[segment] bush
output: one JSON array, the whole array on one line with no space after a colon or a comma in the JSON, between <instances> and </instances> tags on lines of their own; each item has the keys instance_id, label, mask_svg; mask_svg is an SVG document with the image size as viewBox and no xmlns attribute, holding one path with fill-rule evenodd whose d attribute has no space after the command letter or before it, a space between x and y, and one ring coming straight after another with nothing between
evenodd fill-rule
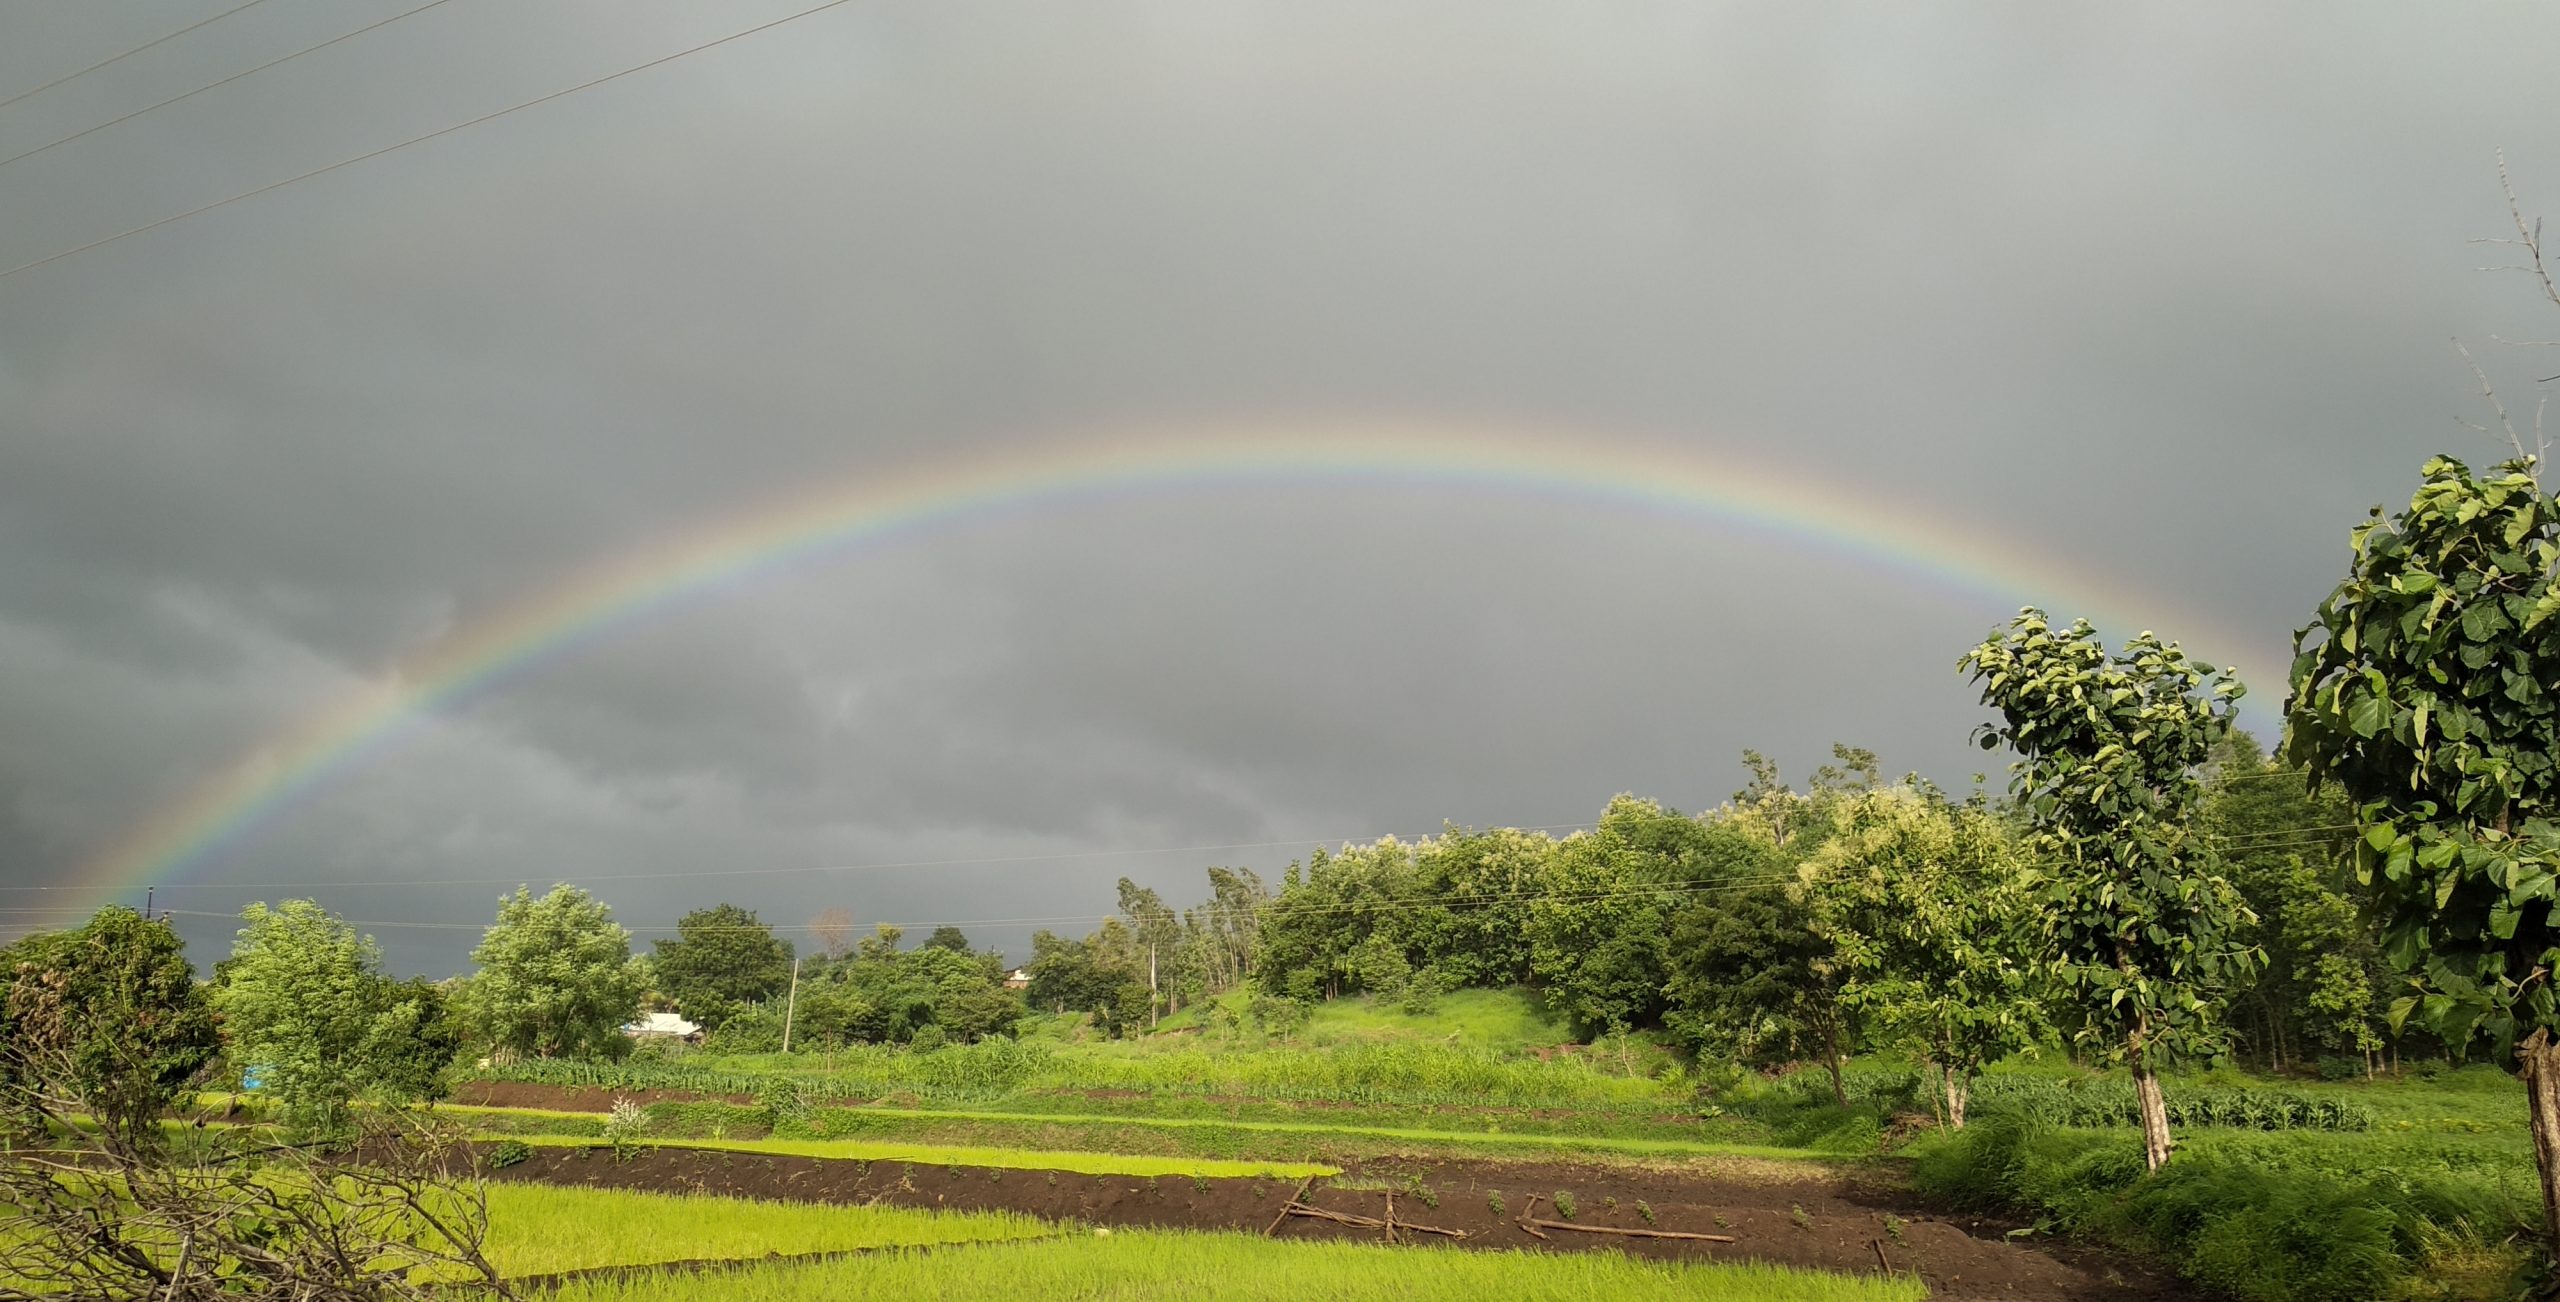
<instances>
[{"instance_id":1,"label":"bush","mask_svg":"<svg viewBox=\"0 0 2560 1302\"><path fill-rule=\"evenodd\" d=\"M520 1164L530 1159L532 1151L528 1145L518 1140L505 1140L490 1148L486 1162L491 1169L501 1169Z\"/></svg>"}]
</instances>

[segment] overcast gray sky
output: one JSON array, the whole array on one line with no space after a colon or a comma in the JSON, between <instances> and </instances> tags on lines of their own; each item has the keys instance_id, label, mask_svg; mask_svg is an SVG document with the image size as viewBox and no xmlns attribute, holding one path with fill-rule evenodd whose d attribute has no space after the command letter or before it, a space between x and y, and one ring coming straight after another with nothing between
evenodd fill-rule
<instances>
[{"instance_id":1,"label":"overcast gray sky","mask_svg":"<svg viewBox=\"0 0 2560 1302\"><path fill-rule=\"evenodd\" d=\"M0 279L0 881L80 885L87 864L190 789L498 612L593 569L822 484L856 485L964 457L1048 455L1102 431L1423 421L1723 460L2000 539L2209 657L2277 668L2368 505L2404 497L2429 451L2497 458L2452 339L2467 340L2520 412L2560 361L2493 341L2560 336L2560 314L2466 240L2503 233L2493 151L2506 148L2528 207L2560 212L2551 8L2421 6L1002 5L860 2ZM1624 790L1697 809L1734 790L1747 745L1802 773L1842 739L1954 784L1999 761L1965 745L1982 712L1952 662L2016 604L2080 592L1983 593L1748 527L1463 482L1205 483L962 515L683 601L449 706L343 767L161 891L209 963L245 901L303 893L368 924L403 971L455 971L504 882L590 881L636 929L725 898L792 925L831 905L1019 949L1035 916L1081 932L1124 872L1190 900L1212 861L1275 869L1313 843L1466 824L1572 824ZM811 2L447 3L0 168L0 271L744 29ZM267 0L0 109L5 158L413 7L419 0ZM0 2L0 100L231 8L239 0ZM1 932L95 907L95 891L15 891ZM2257 681L2253 724L2269 726L2282 684Z\"/></svg>"}]
</instances>

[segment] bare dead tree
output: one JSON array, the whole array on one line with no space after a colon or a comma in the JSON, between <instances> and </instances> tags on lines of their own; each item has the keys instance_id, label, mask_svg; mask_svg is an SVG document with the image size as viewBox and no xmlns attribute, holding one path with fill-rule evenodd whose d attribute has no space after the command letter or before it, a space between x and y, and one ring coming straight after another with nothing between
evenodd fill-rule
<instances>
[{"instance_id":1,"label":"bare dead tree","mask_svg":"<svg viewBox=\"0 0 2560 1302\"><path fill-rule=\"evenodd\" d=\"M2511 237L2485 237L2470 243L2518 250L2515 261L2478 267L2479 271L2520 273L2531 279L2550 303L2560 308L2560 282L2556 282L2545 254L2540 217L2527 218L2502 149L2496 155L2497 174L2515 234ZM2541 464L2552 445L2546 431L2547 396L2537 400L2531 424L2535 437L2529 450L2489 376L2458 340L2455 347L2480 388L2481 395L2497 422L2494 427L2463 419L2460 424L2493 437L2503 434L2520 459L2532 459L2538 480ZM2492 336L2500 344L2528 347L2560 347L2560 340L2512 340ZM2560 379L2560 374L2541 379L2540 384Z\"/></svg>"}]
</instances>

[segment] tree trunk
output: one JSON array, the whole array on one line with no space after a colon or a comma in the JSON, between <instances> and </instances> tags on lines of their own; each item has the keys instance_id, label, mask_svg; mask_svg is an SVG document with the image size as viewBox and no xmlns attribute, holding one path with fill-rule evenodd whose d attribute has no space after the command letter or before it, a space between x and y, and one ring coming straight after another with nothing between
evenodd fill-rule
<instances>
[{"instance_id":1,"label":"tree trunk","mask_svg":"<svg viewBox=\"0 0 2560 1302\"><path fill-rule=\"evenodd\" d=\"M1966 1108L1969 1096L1969 1079L1942 1064L1941 1069L1943 1079L1948 1127L1952 1130L1962 1130L1966 1123Z\"/></svg>"},{"instance_id":2,"label":"tree trunk","mask_svg":"<svg viewBox=\"0 0 2560 1302\"><path fill-rule=\"evenodd\" d=\"M2553 1242L2560 1242L2560 1045L2554 1044L2548 1031L2538 1029L2517 1049L2529 1102L2528 1119L2536 1156L2544 1208L2546 1233ZM2546 1295L2551 1287L2560 1286L2560 1278L2546 1281Z\"/></svg>"},{"instance_id":3,"label":"tree trunk","mask_svg":"<svg viewBox=\"0 0 2560 1302\"><path fill-rule=\"evenodd\" d=\"M2172 1146L2165 1106L2158 1079L2145 1061L2137 1054L2131 1062L2140 1116L2147 1170L2157 1171L2168 1159Z\"/></svg>"},{"instance_id":4,"label":"tree trunk","mask_svg":"<svg viewBox=\"0 0 2560 1302\"><path fill-rule=\"evenodd\" d=\"M1825 1063L1829 1074L1835 1101L1840 1108L1847 1109L1849 1105L1845 1090L1836 1022L1827 1018L1824 1023Z\"/></svg>"}]
</instances>

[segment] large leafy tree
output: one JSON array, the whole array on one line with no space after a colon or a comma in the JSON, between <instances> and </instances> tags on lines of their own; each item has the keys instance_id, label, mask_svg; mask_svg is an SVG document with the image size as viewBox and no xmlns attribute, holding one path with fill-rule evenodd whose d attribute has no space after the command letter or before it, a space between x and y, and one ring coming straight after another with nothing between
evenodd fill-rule
<instances>
[{"instance_id":1,"label":"large leafy tree","mask_svg":"<svg viewBox=\"0 0 2560 1302\"><path fill-rule=\"evenodd\" d=\"M147 921L131 909L111 906L77 929L30 935L1 950L0 954L0 1123L21 1134L58 1132L85 1116L126 1149L147 1152L158 1148L158 1117L220 1048L216 1020L183 953L183 944L166 922Z\"/></svg>"},{"instance_id":2,"label":"large leafy tree","mask_svg":"<svg viewBox=\"0 0 2560 1302\"><path fill-rule=\"evenodd\" d=\"M1867 791L1838 804L1835 831L1801 870L1814 928L1835 947L1843 1004L1864 1014L1871 1028L1938 1068L1948 1124L1963 1128L1970 1084L1986 1064L2033 1044L2044 1027L2044 956L2035 880L2021 865L2006 829L1985 809L1953 805L1932 788L1909 784Z\"/></svg>"},{"instance_id":3,"label":"large leafy tree","mask_svg":"<svg viewBox=\"0 0 2560 1302\"><path fill-rule=\"evenodd\" d=\"M793 951L752 910L726 903L689 912L678 919L676 937L655 941L653 969L657 987L688 1018L708 1028L715 1028L742 1007L782 993L790 979Z\"/></svg>"},{"instance_id":4,"label":"large leafy tree","mask_svg":"<svg viewBox=\"0 0 2560 1302\"><path fill-rule=\"evenodd\" d=\"M1985 750L2006 745L2017 754L2011 790L2033 831L2029 847L2043 862L2047 926L2059 973L2078 998L2082 1038L2133 1071L2148 1163L2155 1170L2167 1159L2172 1145L2156 1071L2177 1058L2216 1046L2219 1002L2257 963L2242 934L2248 911L2228 882L2211 873L2188 831L2201 793L2199 773L2228 729L2241 685L2146 631L2112 653L2084 620L2056 630L2042 611L2031 608L1960 659L2001 719L1976 733Z\"/></svg>"},{"instance_id":5,"label":"large leafy tree","mask_svg":"<svg viewBox=\"0 0 2560 1302\"><path fill-rule=\"evenodd\" d=\"M635 1015L648 978L630 952L629 933L612 921L610 909L580 888L561 884L541 898L522 888L502 899L496 919L472 954L481 969L471 984L471 1002L481 1028L499 1049L540 1056L619 1055L629 1046L620 1029Z\"/></svg>"},{"instance_id":6,"label":"large leafy tree","mask_svg":"<svg viewBox=\"0 0 2560 1302\"><path fill-rule=\"evenodd\" d=\"M1838 959L1830 939L1816 932L1801 885L1769 873L1737 873L1726 887L1685 901L1673 915L1665 983L1667 1028L1703 1054L1746 1061L1772 1061L1815 1052L1829 1071L1835 1102L1848 1106L1840 1066L1851 1013L1841 1005Z\"/></svg>"},{"instance_id":7,"label":"large leafy tree","mask_svg":"<svg viewBox=\"0 0 2560 1302\"><path fill-rule=\"evenodd\" d=\"M290 900L273 909L262 903L246 908L230 960L222 964L212 994L235 1065L260 1067L292 1123L307 1131L335 1131L347 1126L347 1104L361 1092L402 1100L430 1095L458 1044L435 991L422 983L396 984L382 973L378 945L311 901Z\"/></svg>"},{"instance_id":8,"label":"large leafy tree","mask_svg":"<svg viewBox=\"0 0 2560 1302\"><path fill-rule=\"evenodd\" d=\"M2479 475L2452 458L2435 457L2407 509L2385 518L2380 508L2353 532L2352 568L2297 637L2287 751L2348 794L2361 827L2356 870L2393 964L2413 977L2416 992L2391 1007L2395 1021L2414 1017L2454 1045L2484 1038L2502 1051L2513 1047L2526 1088L2550 1231L2560 1239L2560 1005L2552 982L2560 960L2560 924L2552 908L2560 887L2560 711L2560 505L2539 486L2531 460L2510 461Z\"/></svg>"}]
</instances>

